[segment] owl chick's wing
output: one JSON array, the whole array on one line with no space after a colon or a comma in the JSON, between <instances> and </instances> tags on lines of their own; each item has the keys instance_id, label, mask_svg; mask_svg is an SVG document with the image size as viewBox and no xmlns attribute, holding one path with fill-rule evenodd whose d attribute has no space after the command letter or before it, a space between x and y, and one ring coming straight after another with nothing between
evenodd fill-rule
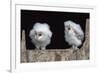
<instances>
[{"instance_id":1,"label":"owl chick's wing","mask_svg":"<svg viewBox=\"0 0 100 73\"><path fill-rule=\"evenodd\" d=\"M75 31L76 36L79 40L83 40L84 38L84 34L79 24L78 23L74 29L74 33Z\"/></svg>"},{"instance_id":2,"label":"owl chick's wing","mask_svg":"<svg viewBox=\"0 0 100 73\"><path fill-rule=\"evenodd\" d=\"M52 33L49 29L48 34L48 35L51 39L52 36Z\"/></svg>"},{"instance_id":3,"label":"owl chick's wing","mask_svg":"<svg viewBox=\"0 0 100 73\"><path fill-rule=\"evenodd\" d=\"M31 39L34 39L35 34L35 30L33 28L31 31L30 29L29 36Z\"/></svg>"}]
</instances>

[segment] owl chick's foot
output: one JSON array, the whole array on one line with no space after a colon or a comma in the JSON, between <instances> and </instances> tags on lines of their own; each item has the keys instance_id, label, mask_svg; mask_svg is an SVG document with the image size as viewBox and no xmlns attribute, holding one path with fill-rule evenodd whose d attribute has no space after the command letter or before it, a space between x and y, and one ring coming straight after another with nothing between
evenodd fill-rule
<instances>
[{"instance_id":1,"label":"owl chick's foot","mask_svg":"<svg viewBox=\"0 0 100 73\"><path fill-rule=\"evenodd\" d=\"M41 50L39 48L35 48L35 50Z\"/></svg>"},{"instance_id":2,"label":"owl chick's foot","mask_svg":"<svg viewBox=\"0 0 100 73\"><path fill-rule=\"evenodd\" d=\"M74 45L71 47L75 50L78 50L79 48Z\"/></svg>"},{"instance_id":3,"label":"owl chick's foot","mask_svg":"<svg viewBox=\"0 0 100 73\"><path fill-rule=\"evenodd\" d=\"M45 47L41 47L41 50L46 50L46 48Z\"/></svg>"},{"instance_id":4,"label":"owl chick's foot","mask_svg":"<svg viewBox=\"0 0 100 73\"><path fill-rule=\"evenodd\" d=\"M35 50L40 50L40 47L38 46L36 46Z\"/></svg>"}]
</instances>

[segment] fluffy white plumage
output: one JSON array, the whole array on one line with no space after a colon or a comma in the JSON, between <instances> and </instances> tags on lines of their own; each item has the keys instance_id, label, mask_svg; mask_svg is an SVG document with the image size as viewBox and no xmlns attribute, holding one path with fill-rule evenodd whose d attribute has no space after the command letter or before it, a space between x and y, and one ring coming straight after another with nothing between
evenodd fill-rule
<instances>
[{"instance_id":1,"label":"fluffy white plumage","mask_svg":"<svg viewBox=\"0 0 100 73\"><path fill-rule=\"evenodd\" d=\"M72 46L73 49L78 49L78 45L79 47L82 43L83 38L84 40L84 34L79 24L77 24L72 21L69 20L64 22L65 29L64 33L65 31L65 41L69 43L68 44Z\"/></svg>"},{"instance_id":2,"label":"fluffy white plumage","mask_svg":"<svg viewBox=\"0 0 100 73\"><path fill-rule=\"evenodd\" d=\"M50 28L48 24L46 23L41 24L43 23L35 23L35 24L31 30L30 31L29 36L31 39L33 44L35 45L36 49L38 49L45 50L47 45L49 45L51 41L52 33L50 30Z\"/></svg>"}]
</instances>

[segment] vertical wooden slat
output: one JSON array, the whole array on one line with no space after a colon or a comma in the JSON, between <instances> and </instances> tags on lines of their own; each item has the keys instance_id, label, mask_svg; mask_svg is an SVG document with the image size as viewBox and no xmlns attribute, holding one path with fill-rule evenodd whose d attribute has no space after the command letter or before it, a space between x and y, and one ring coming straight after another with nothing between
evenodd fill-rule
<instances>
[{"instance_id":1,"label":"vertical wooden slat","mask_svg":"<svg viewBox=\"0 0 100 73\"><path fill-rule=\"evenodd\" d=\"M27 62L27 56L26 45L25 34L25 30L22 30L22 34L21 45L21 62Z\"/></svg>"},{"instance_id":2,"label":"vertical wooden slat","mask_svg":"<svg viewBox=\"0 0 100 73\"><path fill-rule=\"evenodd\" d=\"M89 19L86 19L86 23L85 36L85 40L81 49L79 50L77 50L77 55L76 53L77 58L75 59L80 60L84 60L89 59L89 48L90 50L89 45L90 41L89 40L90 36L89 38L90 33L89 35L90 31L89 33Z\"/></svg>"}]
</instances>

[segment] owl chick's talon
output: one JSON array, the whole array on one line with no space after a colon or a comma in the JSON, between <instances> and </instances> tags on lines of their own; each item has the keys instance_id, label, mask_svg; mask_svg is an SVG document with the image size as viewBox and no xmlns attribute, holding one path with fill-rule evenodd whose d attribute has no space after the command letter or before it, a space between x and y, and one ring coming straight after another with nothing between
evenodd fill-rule
<instances>
[{"instance_id":1,"label":"owl chick's talon","mask_svg":"<svg viewBox=\"0 0 100 73\"><path fill-rule=\"evenodd\" d=\"M76 50L79 49L77 46L73 45L72 48L72 49Z\"/></svg>"}]
</instances>

